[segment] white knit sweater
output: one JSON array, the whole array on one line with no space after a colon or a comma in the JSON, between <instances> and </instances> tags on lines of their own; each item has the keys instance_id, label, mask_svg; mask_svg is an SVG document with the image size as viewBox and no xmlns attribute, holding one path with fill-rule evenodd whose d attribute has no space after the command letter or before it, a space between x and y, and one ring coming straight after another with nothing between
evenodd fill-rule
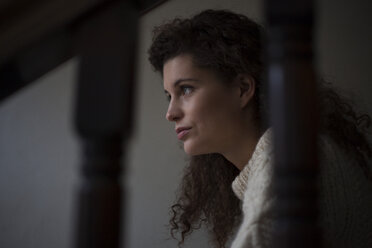
<instances>
[{"instance_id":1,"label":"white knit sweater","mask_svg":"<svg viewBox=\"0 0 372 248\"><path fill-rule=\"evenodd\" d=\"M372 183L368 181L356 162L338 149L331 139L322 137L319 144L321 149L321 170L319 179L320 197L320 223L323 231L324 247L353 248L372 247ZM232 184L233 190L238 198L243 201L242 205L244 217L237 234L232 244L232 248L262 248L270 246L273 220L273 208L275 197L272 193L272 169L273 151L271 146L272 130L268 129L260 139L250 160Z\"/></svg>"}]
</instances>

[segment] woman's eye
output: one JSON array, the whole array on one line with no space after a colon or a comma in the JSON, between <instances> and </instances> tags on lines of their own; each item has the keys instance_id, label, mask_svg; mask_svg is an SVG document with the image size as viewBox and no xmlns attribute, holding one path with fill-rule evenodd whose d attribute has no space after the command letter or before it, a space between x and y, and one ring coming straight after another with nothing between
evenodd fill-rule
<instances>
[{"instance_id":1,"label":"woman's eye","mask_svg":"<svg viewBox=\"0 0 372 248\"><path fill-rule=\"evenodd\" d=\"M192 86L188 86L184 85L185 86L181 86L182 91L183 95L189 95L191 92L192 94L192 92L194 88Z\"/></svg>"}]
</instances>

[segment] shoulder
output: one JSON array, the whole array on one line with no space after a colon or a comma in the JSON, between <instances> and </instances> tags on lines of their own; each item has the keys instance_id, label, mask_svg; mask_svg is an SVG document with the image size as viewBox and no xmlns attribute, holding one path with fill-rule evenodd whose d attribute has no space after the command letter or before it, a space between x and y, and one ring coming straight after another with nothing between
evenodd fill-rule
<instances>
[{"instance_id":1,"label":"shoulder","mask_svg":"<svg viewBox=\"0 0 372 248\"><path fill-rule=\"evenodd\" d=\"M360 244L360 246L356 245L355 247L372 247L372 222L366 220L372 220L372 184L365 176L357 161L349 154L343 150L329 137L324 135L319 138L320 170L319 180L320 194L320 218L323 229L327 234L323 236L332 244L338 244L342 247L351 247L355 244Z\"/></svg>"}]
</instances>

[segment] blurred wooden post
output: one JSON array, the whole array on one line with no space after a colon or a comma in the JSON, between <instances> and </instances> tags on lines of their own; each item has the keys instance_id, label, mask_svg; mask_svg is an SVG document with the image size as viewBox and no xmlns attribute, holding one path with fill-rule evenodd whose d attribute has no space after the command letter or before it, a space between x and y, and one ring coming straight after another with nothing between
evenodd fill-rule
<instances>
[{"instance_id":1,"label":"blurred wooden post","mask_svg":"<svg viewBox=\"0 0 372 248\"><path fill-rule=\"evenodd\" d=\"M321 247L321 234L317 224L318 209L317 196L317 175L318 171L317 140L318 118L316 92L317 88L315 71L313 64L313 47L312 43L313 37L314 1L310 0L301 1L293 0L266 0L266 17L268 28L268 75L270 102L270 117L274 130L274 148L275 154L274 183L275 193L278 197L277 206L277 216L273 237L273 247Z\"/></svg>"},{"instance_id":2,"label":"blurred wooden post","mask_svg":"<svg viewBox=\"0 0 372 248\"><path fill-rule=\"evenodd\" d=\"M139 13L133 1L109 1L108 5L97 9L95 13L84 19L77 28L77 54L79 58L79 70L76 109L76 127L82 143L82 173L84 178L80 187L78 217L75 248L118 248L124 232L121 228L122 215L125 205L120 180L122 168L121 164L125 143L131 132L133 84L137 31L137 24Z\"/></svg>"}]
</instances>

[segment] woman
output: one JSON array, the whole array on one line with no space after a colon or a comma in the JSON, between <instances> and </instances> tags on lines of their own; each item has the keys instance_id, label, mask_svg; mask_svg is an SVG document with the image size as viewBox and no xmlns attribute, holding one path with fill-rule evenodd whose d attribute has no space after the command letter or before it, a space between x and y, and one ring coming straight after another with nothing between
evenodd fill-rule
<instances>
[{"instance_id":1,"label":"woman","mask_svg":"<svg viewBox=\"0 0 372 248\"><path fill-rule=\"evenodd\" d=\"M262 29L259 25L246 17L227 11L206 10L189 19L176 19L154 29L154 37L149 53L149 59L156 71L160 72L163 76L165 92L170 103L165 118L174 123L176 135L183 143L185 152L191 157L189 166L186 168L176 203L172 207L173 216L170 221L172 237L177 232L181 232L180 244L184 243L185 237L205 223L217 248L225 247L230 238L234 239L232 247L268 247L270 242L275 197L271 192L272 159L271 140L271 130L264 121L266 107L263 100L265 97L262 88L261 78L264 68L261 60L262 48L260 37ZM367 178L369 174L368 160L371 156L371 148L365 133L370 125L370 116L356 114L351 106L324 82L320 91L321 98L320 111L322 115L320 147L322 160L321 173L319 178L321 213L321 224L325 233L324 237L327 247L372 247L372 207L371 186Z\"/></svg>"}]
</instances>

